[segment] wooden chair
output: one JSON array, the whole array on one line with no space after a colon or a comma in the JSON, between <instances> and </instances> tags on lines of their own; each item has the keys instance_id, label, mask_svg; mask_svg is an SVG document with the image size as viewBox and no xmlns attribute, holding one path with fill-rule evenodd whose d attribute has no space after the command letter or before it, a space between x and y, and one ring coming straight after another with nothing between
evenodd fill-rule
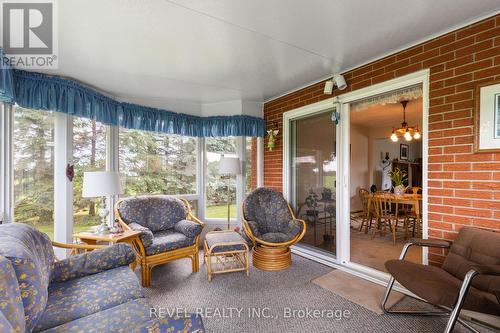
<instances>
[{"instance_id":1,"label":"wooden chair","mask_svg":"<svg viewBox=\"0 0 500 333\"><path fill-rule=\"evenodd\" d=\"M368 205L370 192L364 188L360 188L358 191L358 195L362 204L362 220L358 231L362 231L364 225L365 227L365 234L367 234L369 229L373 228L372 227L373 213L372 215L373 210Z\"/></svg>"}]
</instances>

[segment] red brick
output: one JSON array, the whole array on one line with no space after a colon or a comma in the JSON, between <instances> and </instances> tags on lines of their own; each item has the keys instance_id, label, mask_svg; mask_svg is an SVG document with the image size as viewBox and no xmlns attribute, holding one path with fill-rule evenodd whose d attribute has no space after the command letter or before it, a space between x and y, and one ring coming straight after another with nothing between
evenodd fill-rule
<instances>
[{"instance_id":1,"label":"red brick","mask_svg":"<svg viewBox=\"0 0 500 333\"><path fill-rule=\"evenodd\" d=\"M476 84L500 77L500 15L492 17L389 56L343 74L348 82L348 88L341 92L335 89L334 96L391 79L426 67L430 70L429 91L429 130L427 137L429 144L429 178L428 183L429 205L429 235L436 238L453 240L462 226L469 225L492 229L500 230L500 171L500 153L472 153L474 96ZM264 114L269 127L276 120L282 132L282 113L297 107L310 104L333 96L323 94L323 81L300 90L264 104ZM281 136L275 152L264 151L265 184L282 190L282 157L283 141ZM429 255L430 264L440 264L447 252L439 249Z\"/></svg>"},{"instance_id":2,"label":"red brick","mask_svg":"<svg viewBox=\"0 0 500 333\"><path fill-rule=\"evenodd\" d=\"M456 190L454 194L458 197L464 198L483 199L492 199L492 192L490 191L484 191L464 190Z\"/></svg>"},{"instance_id":3,"label":"red brick","mask_svg":"<svg viewBox=\"0 0 500 333\"><path fill-rule=\"evenodd\" d=\"M456 215L464 215L468 216L481 217L490 218L492 215L491 210L476 209L464 208L457 207L454 211Z\"/></svg>"}]
</instances>

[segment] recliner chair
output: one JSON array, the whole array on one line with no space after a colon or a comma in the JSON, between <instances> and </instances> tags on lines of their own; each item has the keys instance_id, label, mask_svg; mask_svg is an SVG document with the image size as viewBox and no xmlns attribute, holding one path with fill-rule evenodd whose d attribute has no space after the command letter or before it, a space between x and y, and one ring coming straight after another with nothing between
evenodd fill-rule
<instances>
[{"instance_id":1,"label":"recliner chair","mask_svg":"<svg viewBox=\"0 0 500 333\"><path fill-rule=\"evenodd\" d=\"M385 265L392 277L389 282L381 304L382 310L389 313L450 316L444 332L448 333L452 331L457 321L472 331L477 332L474 328L459 317L460 311L464 309L496 316L500 316L500 233L469 227L463 227L451 247L449 242L442 240L432 240L414 239L404 245L399 260L388 260ZM445 309L441 312L397 311L386 308L386 303L393 286L396 280L411 292L425 300L429 303ZM448 255L441 267L418 264L404 260L407 251L410 246L419 246L443 248L450 248Z\"/></svg>"}]
</instances>

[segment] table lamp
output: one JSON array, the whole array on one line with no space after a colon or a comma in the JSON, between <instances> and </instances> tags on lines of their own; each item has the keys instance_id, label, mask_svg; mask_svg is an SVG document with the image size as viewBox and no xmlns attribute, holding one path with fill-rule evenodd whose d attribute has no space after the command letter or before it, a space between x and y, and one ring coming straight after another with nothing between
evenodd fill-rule
<instances>
[{"instance_id":1,"label":"table lamp","mask_svg":"<svg viewBox=\"0 0 500 333\"><path fill-rule=\"evenodd\" d=\"M101 224L95 231L96 234L102 234L102 235L110 233L110 229L107 223L107 217L109 214L109 210L106 201L106 196L118 195L123 193L118 172L98 171L96 172L84 172L83 183L82 197L88 198L95 197L103 197L103 207L100 208L98 213L101 219Z\"/></svg>"},{"instance_id":2,"label":"table lamp","mask_svg":"<svg viewBox=\"0 0 500 333\"><path fill-rule=\"evenodd\" d=\"M228 231L230 228L230 211L231 197L230 192L231 180L232 176L237 175L241 173L241 168L240 159L237 157L230 157L222 156L220 160L219 167L219 172L223 178L227 179L227 197L228 219Z\"/></svg>"}]
</instances>

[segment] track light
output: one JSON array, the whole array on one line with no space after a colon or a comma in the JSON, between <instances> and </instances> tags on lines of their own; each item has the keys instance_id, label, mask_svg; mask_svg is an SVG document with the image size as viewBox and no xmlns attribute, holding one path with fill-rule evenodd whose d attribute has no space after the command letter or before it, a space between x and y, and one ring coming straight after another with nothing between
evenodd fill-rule
<instances>
[{"instance_id":1,"label":"track light","mask_svg":"<svg viewBox=\"0 0 500 333\"><path fill-rule=\"evenodd\" d=\"M339 74L335 74L332 79L325 82L324 90L324 94L332 94L334 86L335 86L340 90L344 90L347 86L347 84L343 76Z\"/></svg>"},{"instance_id":2,"label":"track light","mask_svg":"<svg viewBox=\"0 0 500 333\"><path fill-rule=\"evenodd\" d=\"M333 76L333 81L334 79L335 84L339 90L343 90L347 88L347 84L344 77L342 75L338 74L337 74Z\"/></svg>"}]
</instances>

